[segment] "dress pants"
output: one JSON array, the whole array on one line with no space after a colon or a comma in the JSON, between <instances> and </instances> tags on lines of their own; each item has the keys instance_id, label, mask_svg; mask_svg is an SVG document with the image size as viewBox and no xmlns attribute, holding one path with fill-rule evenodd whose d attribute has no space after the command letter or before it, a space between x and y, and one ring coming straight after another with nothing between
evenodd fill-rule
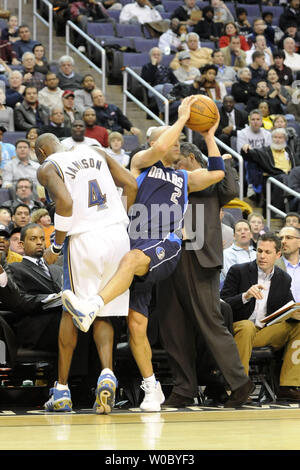
<instances>
[{"instance_id":1,"label":"dress pants","mask_svg":"<svg viewBox=\"0 0 300 470\"><path fill-rule=\"evenodd\" d=\"M277 349L285 348L283 358L283 362L280 375L280 386L300 386L300 322L294 321L285 321L268 326L261 329L257 328L253 322L249 320L242 320L233 323L234 336L239 352L241 360L248 375L249 371L249 362L253 347L258 347L271 346Z\"/></svg>"},{"instance_id":2,"label":"dress pants","mask_svg":"<svg viewBox=\"0 0 300 470\"><path fill-rule=\"evenodd\" d=\"M246 383L248 379L240 360L237 348L232 335L224 324L224 320L220 308L219 285L219 268L201 268L197 259L195 252L183 249L181 258L173 274L169 278L158 285L157 294L157 307L159 311L159 330L161 342L163 347L169 355L171 369L175 383L173 391L181 395L192 398L198 395L197 366L197 345L196 336L199 331L230 388L234 390Z\"/></svg>"}]
</instances>

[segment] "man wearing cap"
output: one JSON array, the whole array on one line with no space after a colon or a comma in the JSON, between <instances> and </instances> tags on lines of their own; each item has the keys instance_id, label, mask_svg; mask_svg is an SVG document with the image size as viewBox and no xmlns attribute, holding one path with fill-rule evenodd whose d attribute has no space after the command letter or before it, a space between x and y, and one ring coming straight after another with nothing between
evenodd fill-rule
<instances>
[{"instance_id":1,"label":"man wearing cap","mask_svg":"<svg viewBox=\"0 0 300 470\"><path fill-rule=\"evenodd\" d=\"M184 83L190 84L193 83L193 82L196 77L200 77L200 72L198 68L194 67L190 65L191 59L190 52L186 50L187 51L182 51L178 53L178 58L180 65L174 72L175 77L176 77L179 82Z\"/></svg>"},{"instance_id":2,"label":"man wearing cap","mask_svg":"<svg viewBox=\"0 0 300 470\"><path fill-rule=\"evenodd\" d=\"M82 114L75 106L75 95L73 91L71 90L65 90L62 95L62 99L64 116L64 123L65 127L67 127L71 128L72 123L76 120L80 120L82 118Z\"/></svg>"},{"instance_id":3,"label":"man wearing cap","mask_svg":"<svg viewBox=\"0 0 300 470\"><path fill-rule=\"evenodd\" d=\"M7 130L4 126L0 126L0 169L2 170L10 160L15 157L16 153L16 151L15 146L9 143L5 143L1 140L3 140L3 135Z\"/></svg>"},{"instance_id":4,"label":"man wearing cap","mask_svg":"<svg viewBox=\"0 0 300 470\"><path fill-rule=\"evenodd\" d=\"M10 233L9 229L5 226L4 225L0 225L0 253L1 259L3 255L4 256L8 264L15 262L20 262L22 261L22 257L21 255L10 250Z\"/></svg>"}]
</instances>

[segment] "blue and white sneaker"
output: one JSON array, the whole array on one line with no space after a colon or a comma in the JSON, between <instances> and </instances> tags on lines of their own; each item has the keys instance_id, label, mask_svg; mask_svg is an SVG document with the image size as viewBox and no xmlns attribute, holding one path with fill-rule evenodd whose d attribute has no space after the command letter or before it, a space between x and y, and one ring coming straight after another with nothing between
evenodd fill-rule
<instances>
[{"instance_id":1,"label":"blue and white sneaker","mask_svg":"<svg viewBox=\"0 0 300 470\"><path fill-rule=\"evenodd\" d=\"M50 398L44 405L45 411L59 411L68 412L72 411L72 405L71 396L69 388L66 390L59 390L56 388L57 384L57 382L55 382L54 387L50 389L50 390L49 394Z\"/></svg>"},{"instance_id":2,"label":"blue and white sneaker","mask_svg":"<svg viewBox=\"0 0 300 470\"><path fill-rule=\"evenodd\" d=\"M70 290L64 290L62 293L62 302L67 311L71 314L73 318L73 322L77 328L84 332L88 331L96 316L99 310L99 305L96 304L87 300L80 299Z\"/></svg>"},{"instance_id":3,"label":"blue and white sneaker","mask_svg":"<svg viewBox=\"0 0 300 470\"><path fill-rule=\"evenodd\" d=\"M115 402L115 395L118 384L117 380L115 376L112 372L106 372L107 369L101 372L101 374L98 379L97 383L96 394L96 399L93 407L95 412L98 414L109 414L112 410L114 406Z\"/></svg>"}]
</instances>

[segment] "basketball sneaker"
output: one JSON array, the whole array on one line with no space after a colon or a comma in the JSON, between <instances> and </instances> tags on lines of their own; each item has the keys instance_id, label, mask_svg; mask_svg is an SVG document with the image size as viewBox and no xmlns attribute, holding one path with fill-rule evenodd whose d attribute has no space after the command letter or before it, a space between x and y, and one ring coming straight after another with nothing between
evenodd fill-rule
<instances>
[{"instance_id":1,"label":"basketball sneaker","mask_svg":"<svg viewBox=\"0 0 300 470\"><path fill-rule=\"evenodd\" d=\"M77 328L84 332L88 331L96 316L100 308L97 304L93 302L88 300L80 299L70 290L64 290L62 293L62 302L67 311L71 314L73 318L73 322Z\"/></svg>"},{"instance_id":2,"label":"basketball sneaker","mask_svg":"<svg viewBox=\"0 0 300 470\"><path fill-rule=\"evenodd\" d=\"M96 399L94 405L94 409L97 414L109 414L112 410L114 406L115 402L115 395L118 384L117 380L115 376L110 369L104 369L101 373L99 377L97 382L96 395Z\"/></svg>"},{"instance_id":3,"label":"basketball sneaker","mask_svg":"<svg viewBox=\"0 0 300 470\"><path fill-rule=\"evenodd\" d=\"M150 383L143 381L141 387L141 388L145 393L144 399L140 405L140 410L150 412L161 411L161 404L165 401L165 397L161 388L160 382L156 380L156 383Z\"/></svg>"},{"instance_id":4,"label":"basketball sneaker","mask_svg":"<svg viewBox=\"0 0 300 470\"><path fill-rule=\"evenodd\" d=\"M68 412L72 411L72 405L71 396L69 388L66 390L59 390L55 387L57 387L57 382L55 382L54 387L50 389L50 390L49 394L50 398L44 405L45 411L59 411Z\"/></svg>"}]
</instances>

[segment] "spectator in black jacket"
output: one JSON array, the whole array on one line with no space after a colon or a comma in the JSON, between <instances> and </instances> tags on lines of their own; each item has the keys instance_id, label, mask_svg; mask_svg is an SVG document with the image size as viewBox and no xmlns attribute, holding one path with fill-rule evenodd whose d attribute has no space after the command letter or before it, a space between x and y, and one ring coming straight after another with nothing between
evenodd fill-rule
<instances>
[{"instance_id":1,"label":"spectator in black jacket","mask_svg":"<svg viewBox=\"0 0 300 470\"><path fill-rule=\"evenodd\" d=\"M249 112L254 109L258 108L260 101L267 101L269 105L270 114L282 114L283 110L281 106L281 100L278 96L274 97L275 98L270 97L270 90L266 80L261 80L257 82L254 96L250 97L246 107L246 111Z\"/></svg>"},{"instance_id":2,"label":"spectator in black jacket","mask_svg":"<svg viewBox=\"0 0 300 470\"><path fill-rule=\"evenodd\" d=\"M282 49L273 53L274 65L272 65L272 69L273 68L277 71L279 78L279 82L281 85L288 86L292 85L292 84L294 80L292 69L284 64L285 57L285 53Z\"/></svg>"},{"instance_id":3,"label":"spectator in black jacket","mask_svg":"<svg viewBox=\"0 0 300 470\"><path fill-rule=\"evenodd\" d=\"M300 0L290 0L288 5L280 16L279 21L279 26L282 31L285 31L287 26L291 21L295 21L298 27L300 26Z\"/></svg>"},{"instance_id":4,"label":"spectator in black jacket","mask_svg":"<svg viewBox=\"0 0 300 470\"><path fill-rule=\"evenodd\" d=\"M233 96L229 95L226 95L223 100L223 104L219 111L220 115L220 121L219 126L216 132L216 136L221 140L227 145L230 146L231 142L230 140L232 136L237 136L237 131L243 129L248 121L248 116L246 112L240 111L237 109L235 109L235 102Z\"/></svg>"},{"instance_id":5,"label":"spectator in black jacket","mask_svg":"<svg viewBox=\"0 0 300 470\"><path fill-rule=\"evenodd\" d=\"M194 26L193 31L197 33L201 40L212 41L217 41L221 35L222 23L215 23L213 19L214 15L214 10L212 6L205 6L202 11L204 17Z\"/></svg>"},{"instance_id":6,"label":"spectator in black jacket","mask_svg":"<svg viewBox=\"0 0 300 470\"><path fill-rule=\"evenodd\" d=\"M184 0L184 3L175 9L172 13L171 18L177 18L181 21L179 22L186 24L190 26L195 25L197 21L191 19L191 16L193 12L200 12L200 7L196 4L196 0Z\"/></svg>"},{"instance_id":7,"label":"spectator in black jacket","mask_svg":"<svg viewBox=\"0 0 300 470\"><path fill-rule=\"evenodd\" d=\"M255 88L251 80L252 76L250 69L247 67L245 67L240 69L237 73L237 81L232 84L231 93L237 103L242 103L247 104L250 97L255 94Z\"/></svg>"},{"instance_id":8,"label":"spectator in black jacket","mask_svg":"<svg viewBox=\"0 0 300 470\"><path fill-rule=\"evenodd\" d=\"M96 124L100 126L105 127L109 132L114 131L124 134L125 129L131 134L139 136L141 132L138 128L134 127L127 117L123 114L119 107L113 104L107 104L103 92L99 89L94 89L91 94L93 101L93 108L96 113Z\"/></svg>"},{"instance_id":9,"label":"spectator in black jacket","mask_svg":"<svg viewBox=\"0 0 300 470\"><path fill-rule=\"evenodd\" d=\"M40 128L49 123L49 109L43 105L38 104L38 94L37 87L29 86L25 88L24 94L24 98L23 103L15 107L14 112L15 130L22 131L26 131L33 127Z\"/></svg>"}]
</instances>

